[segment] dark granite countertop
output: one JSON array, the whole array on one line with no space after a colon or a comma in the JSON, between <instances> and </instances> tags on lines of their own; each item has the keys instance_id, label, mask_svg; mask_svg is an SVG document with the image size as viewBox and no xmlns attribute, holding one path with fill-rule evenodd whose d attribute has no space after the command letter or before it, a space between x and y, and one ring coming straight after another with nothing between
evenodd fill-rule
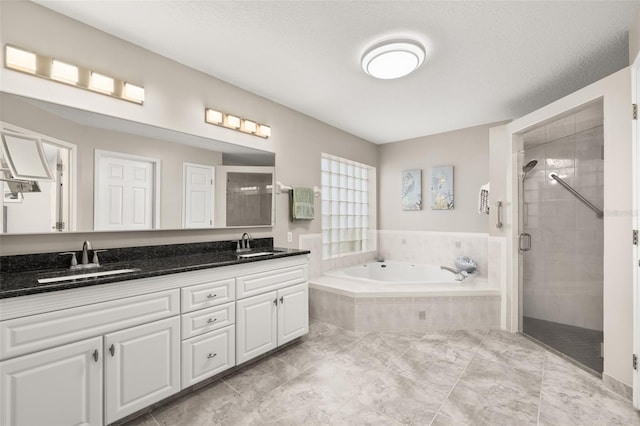
<instances>
[{"instance_id":1,"label":"dark granite countertop","mask_svg":"<svg viewBox=\"0 0 640 426\"><path fill-rule=\"evenodd\" d=\"M113 249L101 254L101 266L97 268L70 271L68 267L69 256L65 257L66 262L61 265L58 253L0 257L0 299L90 286L124 282L130 280L190 271L234 265L307 254L311 252L305 250L274 248L269 243L272 239L266 238L253 245L253 252L269 251L273 250L275 254L240 259L235 252L235 240L229 244L222 244L228 242L201 243ZM71 281L54 282L40 284L37 279L116 270L119 269L135 269L135 271L117 275L75 279Z\"/></svg>"}]
</instances>

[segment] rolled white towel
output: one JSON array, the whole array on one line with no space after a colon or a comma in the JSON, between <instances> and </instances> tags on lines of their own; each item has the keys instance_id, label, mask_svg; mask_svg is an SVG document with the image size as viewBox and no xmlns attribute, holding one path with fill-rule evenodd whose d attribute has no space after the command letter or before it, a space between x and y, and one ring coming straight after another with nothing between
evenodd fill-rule
<instances>
[{"instance_id":1,"label":"rolled white towel","mask_svg":"<svg viewBox=\"0 0 640 426\"><path fill-rule=\"evenodd\" d=\"M490 185L491 184L487 183L480 188L478 199L478 214L489 214L489 201Z\"/></svg>"}]
</instances>

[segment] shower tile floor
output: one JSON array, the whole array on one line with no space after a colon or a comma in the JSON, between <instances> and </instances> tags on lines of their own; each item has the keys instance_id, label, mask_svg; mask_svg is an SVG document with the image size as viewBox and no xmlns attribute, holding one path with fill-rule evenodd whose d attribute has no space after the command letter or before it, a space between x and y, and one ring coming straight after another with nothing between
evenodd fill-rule
<instances>
[{"instance_id":1,"label":"shower tile floor","mask_svg":"<svg viewBox=\"0 0 640 426\"><path fill-rule=\"evenodd\" d=\"M600 374L603 372L603 358L601 358L601 342L603 342L603 332L595 330L588 329L527 317L523 317L523 332L527 335L574 359L590 369Z\"/></svg>"},{"instance_id":2,"label":"shower tile floor","mask_svg":"<svg viewBox=\"0 0 640 426\"><path fill-rule=\"evenodd\" d=\"M313 320L308 335L302 341L214 382L195 393L180 398L129 422L126 426L191 425L400 425L640 425L640 414L633 409L631 403L606 389L599 379L546 350L523 336L500 331L384 332L356 333Z\"/></svg>"}]
</instances>

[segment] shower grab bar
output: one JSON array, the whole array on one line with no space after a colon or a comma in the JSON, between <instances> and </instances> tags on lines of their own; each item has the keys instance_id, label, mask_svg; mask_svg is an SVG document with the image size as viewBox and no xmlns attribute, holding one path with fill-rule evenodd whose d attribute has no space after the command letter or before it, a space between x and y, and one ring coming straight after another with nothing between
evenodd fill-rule
<instances>
[{"instance_id":1,"label":"shower grab bar","mask_svg":"<svg viewBox=\"0 0 640 426\"><path fill-rule=\"evenodd\" d=\"M596 213L597 217L602 218L603 216L603 211L598 208L590 202L583 196L569 185L556 174L552 173L548 176L555 180L571 193L577 198L591 209Z\"/></svg>"}]
</instances>

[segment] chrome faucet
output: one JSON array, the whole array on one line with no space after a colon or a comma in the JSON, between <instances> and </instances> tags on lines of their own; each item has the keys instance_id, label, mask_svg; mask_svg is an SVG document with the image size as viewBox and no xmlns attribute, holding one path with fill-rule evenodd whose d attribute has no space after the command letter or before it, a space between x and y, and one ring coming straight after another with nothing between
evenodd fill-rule
<instances>
[{"instance_id":1,"label":"chrome faucet","mask_svg":"<svg viewBox=\"0 0 640 426\"><path fill-rule=\"evenodd\" d=\"M243 252L251 251L250 242L252 239L251 235L245 232L246 233L243 233L241 238L238 242L236 252L240 253Z\"/></svg>"},{"instance_id":2,"label":"chrome faucet","mask_svg":"<svg viewBox=\"0 0 640 426\"><path fill-rule=\"evenodd\" d=\"M448 271L454 274L456 280L461 282L462 281L468 277L468 273L465 271L460 270L446 266L441 266L440 269Z\"/></svg>"},{"instance_id":3,"label":"chrome faucet","mask_svg":"<svg viewBox=\"0 0 640 426\"><path fill-rule=\"evenodd\" d=\"M88 254L88 250L92 250L92 248L91 243L87 240L83 242L82 251L82 259L81 263L84 267L88 267L85 265L89 265Z\"/></svg>"},{"instance_id":4,"label":"chrome faucet","mask_svg":"<svg viewBox=\"0 0 640 426\"><path fill-rule=\"evenodd\" d=\"M82 253L81 264L78 264L75 252L64 252L59 255L71 255L71 261L70 270L85 269L97 268L101 266L100 265L98 257L98 253L106 251L108 250L94 250L92 248L90 241L84 241L82 248ZM89 251L93 250L92 262L89 264Z\"/></svg>"}]
</instances>

